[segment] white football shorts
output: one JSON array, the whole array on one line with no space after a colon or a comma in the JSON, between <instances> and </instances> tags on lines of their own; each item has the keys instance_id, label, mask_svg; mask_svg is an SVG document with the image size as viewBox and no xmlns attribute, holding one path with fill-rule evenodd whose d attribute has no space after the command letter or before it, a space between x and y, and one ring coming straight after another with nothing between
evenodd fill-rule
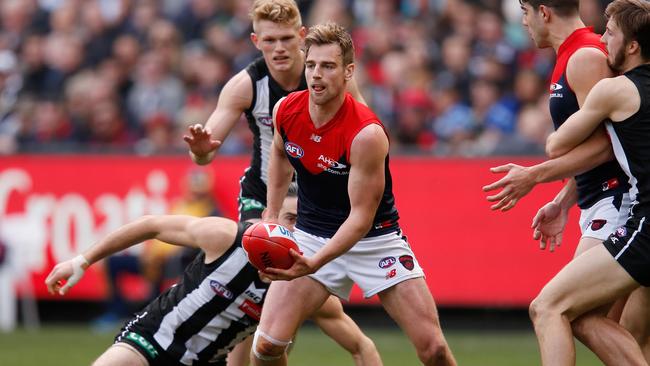
<instances>
[{"instance_id":1,"label":"white football shorts","mask_svg":"<svg viewBox=\"0 0 650 366\"><path fill-rule=\"evenodd\" d=\"M619 226L624 226L629 216L630 208L631 204L629 194L624 192L618 209L616 204L617 196L606 197L597 202L588 209L581 210L579 222L582 234L581 238L593 238L605 241Z\"/></svg>"},{"instance_id":2,"label":"white football shorts","mask_svg":"<svg viewBox=\"0 0 650 366\"><path fill-rule=\"evenodd\" d=\"M347 252L326 264L310 277L322 284L333 294L344 299L348 299L353 283L357 284L362 290L366 299L405 280L421 277L425 276L405 238L400 231L391 233L362 239L358 242ZM309 257L325 245L329 239L312 235L296 228L294 235L299 246L304 255Z\"/></svg>"}]
</instances>

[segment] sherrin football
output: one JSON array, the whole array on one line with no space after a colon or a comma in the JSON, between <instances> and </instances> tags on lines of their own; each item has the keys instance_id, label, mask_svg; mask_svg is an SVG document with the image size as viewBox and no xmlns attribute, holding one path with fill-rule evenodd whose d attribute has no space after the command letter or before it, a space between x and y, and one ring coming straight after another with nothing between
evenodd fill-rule
<instances>
[{"instance_id":1,"label":"sherrin football","mask_svg":"<svg viewBox=\"0 0 650 366\"><path fill-rule=\"evenodd\" d=\"M288 269L293 265L294 261L289 253L289 249L293 249L298 252L300 252L292 232L282 225L272 223L258 222L250 226L244 233L242 239L242 245L247 254L249 262L258 269L263 271L269 267L273 268Z\"/></svg>"}]
</instances>

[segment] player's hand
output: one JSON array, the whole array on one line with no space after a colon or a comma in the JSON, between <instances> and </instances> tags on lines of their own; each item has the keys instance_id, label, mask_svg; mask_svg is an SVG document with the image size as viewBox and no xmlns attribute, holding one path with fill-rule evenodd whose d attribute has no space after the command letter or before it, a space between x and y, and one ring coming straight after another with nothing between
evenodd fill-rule
<instances>
[{"instance_id":1,"label":"player's hand","mask_svg":"<svg viewBox=\"0 0 650 366\"><path fill-rule=\"evenodd\" d=\"M488 192L502 188L497 194L486 197L489 202L498 202L490 207L493 210L507 211L514 207L519 200L531 191L536 184L533 176L530 172L529 168L510 163L502 166L494 167L489 170L493 173L508 173L499 180L483 187L483 192Z\"/></svg>"},{"instance_id":2,"label":"player's hand","mask_svg":"<svg viewBox=\"0 0 650 366\"><path fill-rule=\"evenodd\" d=\"M279 214L277 213L271 212L268 208L264 208L262 212L262 214L261 221L271 223L278 224L279 219L278 218Z\"/></svg>"},{"instance_id":3,"label":"player's hand","mask_svg":"<svg viewBox=\"0 0 650 366\"><path fill-rule=\"evenodd\" d=\"M196 158L197 162L204 160L209 156L214 153L217 148L222 144L222 142L211 137L211 131L209 128L205 128L200 124L195 124L189 127L189 135L184 135L183 138L185 142L189 145L190 151Z\"/></svg>"},{"instance_id":4,"label":"player's hand","mask_svg":"<svg viewBox=\"0 0 650 366\"><path fill-rule=\"evenodd\" d=\"M288 269L284 270L276 268L268 268L263 273L264 276L272 280L290 280L314 273L317 269L312 259L304 256L298 252L290 248L289 253L293 257L294 261L293 265Z\"/></svg>"},{"instance_id":5,"label":"player's hand","mask_svg":"<svg viewBox=\"0 0 650 366\"><path fill-rule=\"evenodd\" d=\"M561 245L563 232L567 222L568 216L568 211L561 208L560 205L555 202L549 202L539 210L533 219L532 226L534 231L532 239L540 241L540 249L543 250L547 248L552 252Z\"/></svg>"},{"instance_id":6,"label":"player's hand","mask_svg":"<svg viewBox=\"0 0 650 366\"><path fill-rule=\"evenodd\" d=\"M57 293L60 295L65 295L71 287L75 285L82 277L89 263L81 256L78 256L70 260L57 264L48 275L45 281L49 293L53 295Z\"/></svg>"}]
</instances>

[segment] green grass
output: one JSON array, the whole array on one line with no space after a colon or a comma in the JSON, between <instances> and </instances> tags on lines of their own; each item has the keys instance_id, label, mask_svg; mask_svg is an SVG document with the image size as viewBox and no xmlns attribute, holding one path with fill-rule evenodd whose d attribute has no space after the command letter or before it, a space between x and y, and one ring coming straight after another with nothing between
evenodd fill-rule
<instances>
[{"instance_id":1,"label":"green grass","mask_svg":"<svg viewBox=\"0 0 650 366\"><path fill-rule=\"evenodd\" d=\"M87 365L111 344L115 332L98 334L83 326L64 325L56 326L49 325L37 331L19 330L13 333L0 334L0 366L66 366ZM539 365L539 357L534 333L524 330L491 332L482 330L478 331L462 330L446 330L446 335L452 349L460 365L480 366ZM351 358L331 340L312 327L306 327L301 330L295 347L290 357L290 365L323 366L342 366L353 365ZM363 330L375 341L386 366L402 366L419 365L415 352L405 336L397 328L367 328ZM587 350L579 344L577 365L583 366L602 364Z\"/></svg>"}]
</instances>

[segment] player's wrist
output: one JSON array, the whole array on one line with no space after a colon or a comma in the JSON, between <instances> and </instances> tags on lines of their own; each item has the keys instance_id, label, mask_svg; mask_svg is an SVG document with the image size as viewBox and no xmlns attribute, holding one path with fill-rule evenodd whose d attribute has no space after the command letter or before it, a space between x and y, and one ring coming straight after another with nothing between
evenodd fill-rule
<instances>
[{"instance_id":1,"label":"player's wrist","mask_svg":"<svg viewBox=\"0 0 650 366\"><path fill-rule=\"evenodd\" d=\"M189 150L189 154L192 161L196 164L201 165L205 165L211 162L213 159L215 155L215 150L214 150L203 155L199 155L195 154L192 150Z\"/></svg>"},{"instance_id":2,"label":"player's wrist","mask_svg":"<svg viewBox=\"0 0 650 366\"><path fill-rule=\"evenodd\" d=\"M73 268L76 272L76 270L85 271L90 265L89 261L83 256L84 255L79 254L71 260Z\"/></svg>"}]
</instances>

